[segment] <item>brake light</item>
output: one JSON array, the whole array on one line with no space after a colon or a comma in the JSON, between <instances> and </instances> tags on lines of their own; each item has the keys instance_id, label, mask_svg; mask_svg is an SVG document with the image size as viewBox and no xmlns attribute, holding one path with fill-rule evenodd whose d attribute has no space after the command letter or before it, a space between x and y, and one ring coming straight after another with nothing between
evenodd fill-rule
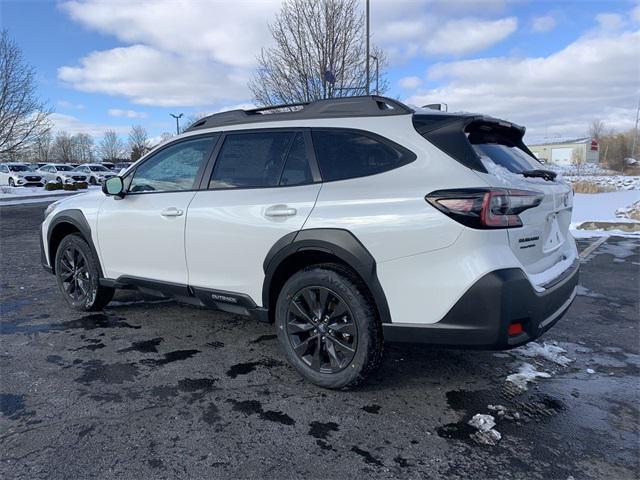
<instances>
[{"instance_id":1,"label":"brake light","mask_svg":"<svg viewBox=\"0 0 640 480\"><path fill-rule=\"evenodd\" d=\"M522 226L522 221L518 215L528 209L536 207L542 202L543 194L539 192L525 190L482 188L474 189L459 189L436 191L426 196L425 199L436 208L455 220L469 227L479 229L512 228Z\"/></svg>"}]
</instances>

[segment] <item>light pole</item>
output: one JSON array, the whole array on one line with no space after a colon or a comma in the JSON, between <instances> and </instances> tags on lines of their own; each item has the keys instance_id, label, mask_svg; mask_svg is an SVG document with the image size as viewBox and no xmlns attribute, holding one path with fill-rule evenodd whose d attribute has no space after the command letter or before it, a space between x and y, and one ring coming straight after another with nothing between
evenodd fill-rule
<instances>
[{"instance_id":1,"label":"light pole","mask_svg":"<svg viewBox=\"0 0 640 480\"><path fill-rule=\"evenodd\" d=\"M369 56L375 61L376 67L375 80L376 78L376 86L375 91L376 95L379 95L379 61L378 56L373 55Z\"/></svg>"},{"instance_id":2,"label":"light pole","mask_svg":"<svg viewBox=\"0 0 640 480\"><path fill-rule=\"evenodd\" d=\"M369 13L370 11L369 0L366 0L366 94L369 95L370 93L370 17Z\"/></svg>"},{"instance_id":3,"label":"light pole","mask_svg":"<svg viewBox=\"0 0 640 480\"><path fill-rule=\"evenodd\" d=\"M183 113L176 115L172 113L169 115L176 119L176 134L178 135L180 134L179 127L179 120L183 115Z\"/></svg>"}]
</instances>

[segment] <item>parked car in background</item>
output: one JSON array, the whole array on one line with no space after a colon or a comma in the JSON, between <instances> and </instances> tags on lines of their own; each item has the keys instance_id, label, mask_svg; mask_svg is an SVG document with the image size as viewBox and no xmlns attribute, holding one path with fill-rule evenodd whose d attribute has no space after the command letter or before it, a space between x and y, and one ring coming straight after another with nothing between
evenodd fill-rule
<instances>
[{"instance_id":1,"label":"parked car in background","mask_svg":"<svg viewBox=\"0 0 640 480\"><path fill-rule=\"evenodd\" d=\"M112 172L115 168L115 163L111 162L101 162L101 164L110 170L112 170Z\"/></svg>"},{"instance_id":2,"label":"parked car in background","mask_svg":"<svg viewBox=\"0 0 640 480\"><path fill-rule=\"evenodd\" d=\"M12 186L43 186L46 182L41 175L33 171L29 165L20 163L7 163L3 164L0 164L0 184Z\"/></svg>"},{"instance_id":3,"label":"parked car in background","mask_svg":"<svg viewBox=\"0 0 640 480\"><path fill-rule=\"evenodd\" d=\"M112 177L116 175L114 171L109 169L101 164L82 164L73 170L87 175L90 184L94 185L101 184L107 179Z\"/></svg>"},{"instance_id":4,"label":"parked car in background","mask_svg":"<svg viewBox=\"0 0 640 480\"><path fill-rule=\"evenodd\" d=\"M62 183L71 184L81 182L87 182L88 180L87 175L83 173L75 171L69 164L57 164L51 163L43 166L36 172L39 174L48 182Z\"/></svg>"},{"instance_id":5,"label":"parked car in background","mask_svg":"<svg viewBox=\"0 0 640 480\"><path fill-rule=\"evenodd\" d=\"M113 170L119 174L124 173L122 172L131 166L133 162L118 162L120 163L116 163Z\"/></svg>"}]
</instances>

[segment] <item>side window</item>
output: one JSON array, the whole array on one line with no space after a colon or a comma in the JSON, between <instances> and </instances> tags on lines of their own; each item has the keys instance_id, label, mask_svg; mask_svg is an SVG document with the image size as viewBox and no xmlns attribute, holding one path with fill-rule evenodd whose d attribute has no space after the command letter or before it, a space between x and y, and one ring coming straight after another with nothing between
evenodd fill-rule
<instances>
[{"instance_id":1,"label":"side window","mask_svg":"<svg viewBox=\"0 0 640 480\"><path fill-rule=\"evenodd\" d=\"M4 165L0 165L0 172L4 173L8 173L8 167Z\"/></svg>"},{"instance_id":2,"label":"side window","mask_svg":"<svg viewBox=\"0 0 640 480\"><path fill-rule=\"evenodd\" d=\"M312 183L313 179L306 153L306 149L305 140L303 134L299 132L296 135L291 146L279 183L281 186L292 185L300 185Z\"/></svg>"},{"instance_id":3,"label":"side window","mask_svg":"<svg viewBox=\"0 0 640 480\"><path fill-rule=\"evenodd\" d=\"M403 149L393 147L391 143L384 142L372 136L358 132L334 130L314 130L312 135L319 167L324 181L332 181L366 176L384 172L404 165L411 162L415 157L409 152Z\"/></svg>"},{"instance_id":4,"label":"side window","mask_svg":"<svg viewBox=\"0 0 640 480\"><path fill-rule=\"evenodd\" d=\"M226 137L218 155L209 185L211 189L262 187L274 187L279 185L285 161L290 150L296 133L292 132L253 132L247 133L230 134Z\"/></svg>"},{"instance_id":5,"label":"side window","mask_svg":"<svg viewBox=\"0 0 640 480\"><path fill-rule=\"evenodd\" d=\"M135 171L128 189L131 192L160 191L171 191L190 190L195 188L195 181L199 170L207 160L208 154L215 140L215 136L189 140L170 146L162 150L141 164Z\"/></svg>"}]
</instances>

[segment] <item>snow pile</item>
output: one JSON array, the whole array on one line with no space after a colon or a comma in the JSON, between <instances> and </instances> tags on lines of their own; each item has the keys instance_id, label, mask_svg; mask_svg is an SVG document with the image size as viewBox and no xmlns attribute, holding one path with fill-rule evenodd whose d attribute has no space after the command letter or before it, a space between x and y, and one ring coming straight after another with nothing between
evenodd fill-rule
<instances>
[{"instance_id":1,"label":"snow pile","mask_svg":"<svg viewBox=\"0 0 640 480\"><path fill-rule=\"evenodd\" d=\"M20 187L0 186L0 199L4 200L13 199L19 200L24 197L34 197L38 196L46 197L60 195L67 195L79 193L84 193L88 191L100 189L100 186L91 186L87 189L83 189L75 191L57 190L48 191L41 187Z\"/></svg>"},{"instance_id":2,"label":"snow pile","mask_svg":"<svg viewBox=\"0 0 640 480\"><path fill-rule=\"evenodd\" d=\"M499 442L502 436L498 431L493 428L496 424L494 417L486 414L476 414L467 423L478 430L478 431L471 435L471 438L479 443L494 446Z\"/></svg>"},{"instance_id":3,"label":"snow pile","mask_svg":"<svg viewBox=\"0 0 640 480\"><path fill-rule=\"evenodd\" d=\"M562 177L567 181L572 183L575 182L587 182L602 187L603 189L615 191L616 190L640 190L640 176L630 176L618 175L602 176L586 175L576 176L570 175Z\"/></svg>"},{"instance_id":4,"label":"snow pile","mask_svg":"<svg viewBox=\"0 0 640 480\"><path fill-rule=\"evenodd\" d=\"M520 420L520 414L517 412L510 412L505 406L501 405L495 405L489 404L487 407L488 410L494 412L501 419L509 420L514 421Z\"/></svg>"},{"instance_id":5,"label":"snow pile","mask_svg":"<svg viewBox=\"0 0 640 480\"><path fill-rule=\"evenodd\" d=\"M594 298L601 299L608 298L604 295L596 292L593 292L587 288L581 285L577 285L577 295L580 296L584 296Z\"/></svg>"},{"instance_id":6,"label":"snow pile","mask_svg":"<svg viewBox=\"0 0 640 480\"><path fill-rule=\"evenodd\" d=\"M574 360L563 355L562 354L566 353L566 350L556 345L548 344L546 342L542 344L535 342L531 342L512 351L512 353L529 358L541 357L558 365L565 367L574 361Z\"/></svg>"},{"instance_id":7,"label":"snow pile","mask_svg":"<svg viewBox=\"0 0 640 480\"><path fill-rule=\"evenodd\" d=\"M620 191L592 194L575 194L573 206L571 229L574 237L584 237L602 235L611 235L636 236L640 235L640 221L629 218L618 218L615 213L621 209L631 209L640 199L640 190L625 190ZM605 228L593 228L600 223L608 223L612 226ZM588 231L585 226L589 227Z\"/></svg>"},{"instance_id":8,"label":"snow pile","mask_svg":"<svg viewBox=\"0 0 640 480\"><path fill-rule=\"evenodd\" d=\"M607 175L614 175L619 172L607 169L598 164L584 163L578 167L575 165L558 165L551 163L545 164L545 168L560 174L571 176Z\"/></svg>"},{"instance_id":9,"label":"snow pile","mask_svg":"<svg viewBox=\"0 0 640 480\"><path fill-rule=\"evenodd\" d=\"M618 208L615 212L615 216L618 218L631 219L636 220L640 219L640 200L639 200L626 207Z\"/></svg>"},{"instance_id":10,"label":"snow pile","mask_svg":"<svg viewBox=\"0 0 640 480\"><path fill-rule=\"evenodd\" d=\"M522 363L517 373L511 374L507 376L506 381L511 383L523 391L527 391L527 383L532 382L537 378L549 378L552 376L545 372L541 372L536 370L531 364L527 363Z\"/></svg>"}]
</instances>

